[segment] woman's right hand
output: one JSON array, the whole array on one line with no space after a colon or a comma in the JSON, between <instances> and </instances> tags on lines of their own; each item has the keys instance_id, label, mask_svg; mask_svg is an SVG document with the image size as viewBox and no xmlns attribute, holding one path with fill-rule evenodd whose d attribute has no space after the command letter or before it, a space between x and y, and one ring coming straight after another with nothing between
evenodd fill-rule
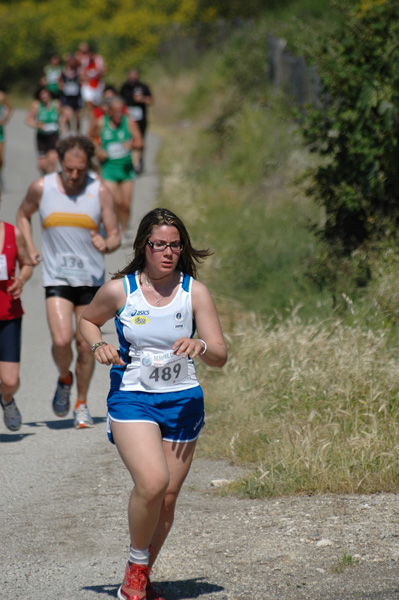
<instances>
[{"instance_id":1,"label":"woman's right hand","mask_svg":"<svg viewBox=\"0 0 399 600\"><path fill-rule=\"evenodd\" d=\"M94 357L100 364L109 365L116 365L125 366L126 363L121 359L119 354L117 350L114 345L108 343L97 347L94 353Z\"/></svg>"}]
</instances>

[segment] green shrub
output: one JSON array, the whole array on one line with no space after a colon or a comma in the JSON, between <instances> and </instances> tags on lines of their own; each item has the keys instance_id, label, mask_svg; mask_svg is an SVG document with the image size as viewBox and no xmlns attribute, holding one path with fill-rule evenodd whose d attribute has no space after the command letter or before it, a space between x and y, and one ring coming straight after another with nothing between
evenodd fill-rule
<instances>
[{"instance_id":1,"label":"green shrub","mask_svg":"<svg viewBox=\"0 0 399 600\"><path fill-rule=\"evenodd\" d=\"M320 41L319 51L314 59L323 83L325 102L321 108L311 110L303 124L304 137L311 150L318 153L323 160L313 172L313 183L308 191L325 210L325 223L321 229L324 239L344 253L350 253L367 240L395 236L399 222L399 144L397 135L399 98L399 47L398 43L399 19L396 0L369 0L358 3L356 10L352 9L353 3L342 2L346 19L339 23L335 33Z\"/></svg>"}]
</instances>

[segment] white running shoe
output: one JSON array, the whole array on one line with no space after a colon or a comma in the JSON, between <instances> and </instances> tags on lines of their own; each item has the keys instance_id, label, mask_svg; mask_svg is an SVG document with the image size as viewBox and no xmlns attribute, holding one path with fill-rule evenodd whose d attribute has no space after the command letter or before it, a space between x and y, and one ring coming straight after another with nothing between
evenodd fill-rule
<instances>
[{"instance_id":1,"label":"white running shoe","mask_svg":"<svg viewBox=\"0 0 399 600\"><path fill-rule=\"evenodd\" d=\"M88 408L86 404L79 404L78 408L74 409L74 427L77 429L81 429L93 427L94 425L93 421Z\"/></svg>"}]
</instances>

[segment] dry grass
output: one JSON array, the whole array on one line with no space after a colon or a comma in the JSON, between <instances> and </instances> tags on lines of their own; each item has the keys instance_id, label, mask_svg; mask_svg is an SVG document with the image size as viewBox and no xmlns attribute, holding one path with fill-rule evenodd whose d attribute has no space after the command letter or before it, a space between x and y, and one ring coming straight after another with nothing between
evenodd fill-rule
<instances>
[{"instance_id":1,"label":"dry grass","mask_svg":"<svg viewBox=\"0 0 399 600\"><path fill-rule=\"evenodd\" d=\"M398 407L399 385L399 365L388 352L384 332L373 332L345 326L340 322L304 324L294 315L277 326L265 325L255 317L244 319L235 327L230 344L230 359L223 372L217 376L205 370L201 374L207 394L208 421L200 446L201 452L228 457L237 462L256 466L253 474L235 486L236 490L255 496L304 492L368 492L396 490L399 480L397 461L399 452Z\"/></svg>"}]
</instances>

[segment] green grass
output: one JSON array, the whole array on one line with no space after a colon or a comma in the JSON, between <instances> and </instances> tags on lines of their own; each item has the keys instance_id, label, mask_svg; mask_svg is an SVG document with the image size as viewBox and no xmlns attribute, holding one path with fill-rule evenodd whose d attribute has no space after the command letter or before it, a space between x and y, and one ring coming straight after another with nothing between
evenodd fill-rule
<instances>
[{"instance_id":1,"label":"green grass","mask_svg":"<svg viewBox=\"0 0 399 600\"><path fill-rule=\"evenodd\" d=\"M342 573L346 568L356 566L358 562L358 560L350 554L349 554L345 551L344 551L341 557L338 559L336 564L334 568L333 567L333 572L338 573Z\"/></svg>"}]
</instances>

